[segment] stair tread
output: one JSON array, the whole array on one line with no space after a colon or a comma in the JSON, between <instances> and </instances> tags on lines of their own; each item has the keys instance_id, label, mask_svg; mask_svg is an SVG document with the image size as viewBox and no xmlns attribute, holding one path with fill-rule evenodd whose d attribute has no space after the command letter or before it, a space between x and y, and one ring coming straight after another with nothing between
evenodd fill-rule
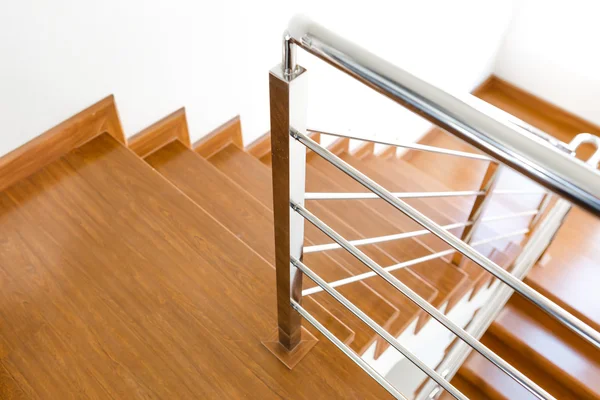
<instances>
[{"instance_id":1,"label":"stair tread","mask_svg":"<svg viewBox=\"0 0 600 400\"><path fill-rule=\"evenodd\" d=\"M146 158L148 163L234 234L241 239L260 255L272 264L274 259L273 226L272 212L196 153L176 141L165 146ZM360 283L340 288L342 294L372 317L378 323L385 326L396 317L397 309L380 297L367 286ZM374 338L372 330L349 312L338 302L326 293L318 293L310 296L324 306L335 316L349 326L356 335L351 345L355 351L362 353ZM351 274L335 261L322 253L306 254L304 258L305 263L325 280L330 281L349 277ZM303 279L304 288L316 286L310 279Z\"/></svg>"},{"instance_id":2,"label":"stair tread","mask_svg":"<svg viewBox=\"0 0 600 400\"><path fill-rule=\"evenodd\" d=\"M366 204L361 201L332 201L322 202L334 209L341 215L346 215L345 220L351 222L364 236L369 237L397 233L405 231L395 224L391 223L388 214L383 215L375 211L370 207L375 200L369 200ZM438 295L432 304L439 309L454 292L460 283L466 279L466 274L455 267L440 259L435 259L406 268L417 273L438 290ZM325 183L308 190L308 185L315 182L308 175L307 182L307 190L314 191L338 191L354 191L360 184L348 178L344 179L343 174L329 163L323 163L319 161L320 157L314 157L308 169L318 166L319 170L316 175L320 174L322 179L328 179ZM406 261L431 254L431 250L414 238L401 240L401 244L394 242L387 242L379 243L378 246L399 262ZM389 213L401 213L390 207Z\"/></svg>"},{"instance_id":3,"label":"stair tread","mask_svg":"<svg viewBox=\"0 0 600 400\"><path fill-rule=\"evenodd\" d=\"M600 331L600 293L597 289L597 284L600 280L600 267L595 254L600 238L600 221L596 218L578 208L574 208L570 212L547 252L551 258L543 267L535 266L530 272L525 280L531 286L556 302L598 331Z\"/></svg>"},{"instance_id":4,"label":"stair tread","mask_svg":"<svg viewBox=\"0 0 600 400\"><path fill-rule=\"evenodd\" d=\"M260 344L276 328L274 274L265 261L132 153L104 134L2 192L0 271L3 281L0 314L15 321L3 329L1 342L5 351L2 364L10 375L17 378L31 397L56 398L85 397L106 398L139 397L172 398L244 398L251 394L260 398L312 398L324 395L333 398L389 398L382 388L319 334L319 343L291 372Z\"/></svg>"},{"instance_id":5,"label":"stair tread","mask_svg":"<svg viewBox=\"0 0 600 400\"><path fill-rule=\"evenodd\" d=\"M535 306L514 295L487 332L528 359L530 363L534 364L575 392L585 397L594 398L600 397L600 352L568 329L545 314Z\"/></svg>"},{"instance_id":6,"label":"stair tread","mask_svg":"<svg viewBox=\"0 0 600 400\"><path fill-rule=\"evenodd\" d=\"M272 208L272 199L271 176L270 171L255 158L239 149L232 146L228 146L211 157L209 161L230 178L242 186L252 195L268 207ZM377 278L365 281L368 285L382 295L398 309L400 313L388 329L394 334L399 333L409 325L422 311L388 284ZM437 291L411 271L398 271L396 276L420 294L424 298L430 300L437 295ZM367 271L367 267L363 265L345 250L340 249L326 252L333 258L337 260L355 274ZM327 223L335 224L335 228L342 234L354 234L352 229L324 209L320 209L319 216ZM307 235L317 243L323 243L332 241L315 227L306 222L305 227ZM378 260L390 258L375 249L366 249L368 255ZM247 182L253 182L249 186Z\"/></svg>"},{"instance_id":7,"label":"stair tread","mask_svg":"<svg viewBox=\"0 0 600 400\"><path fill-rule=\"evenodd\" d=\"M479 354L473 351L451 382L465 382L474 387L484 394L484 399L498 399L525 400L538 398ZM481 340L483 344L510 364L516 366L518 370L557 399L566 400L577 400L582 398L571 392L569 388L545 374L544 370L532 365L528 359L510 349L502 342L486 333Z\"/></svg>"}]
</instances>

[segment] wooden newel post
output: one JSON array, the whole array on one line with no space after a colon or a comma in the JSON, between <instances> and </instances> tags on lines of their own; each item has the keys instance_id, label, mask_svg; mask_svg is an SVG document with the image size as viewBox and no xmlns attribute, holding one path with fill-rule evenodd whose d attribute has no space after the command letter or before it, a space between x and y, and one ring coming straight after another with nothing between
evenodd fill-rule
<instances>
[{"instance_id":1,"label":"wooden newel post","mask_svg":"<svg viewBox=\"0 0 600 400\"><path fill-rule=\"evenodd\" d=\"M264 344L290 368L299 361L298 354L304 355L317 341L307 332L302 330L300 314L291 307L290 298L301 304L302 272L289 262L291 257L301 260L304 237L304 219L289 206L291 201L304 206L305 185L306 147L290 136L290 130L306 133L307 86L306 70L295 64L294 46L286 36L284 42L284 62L270 71L269 78L272 164L273 203L275 243L276 291L278 328L276 337Z\"/></svg>"}]
</instances>

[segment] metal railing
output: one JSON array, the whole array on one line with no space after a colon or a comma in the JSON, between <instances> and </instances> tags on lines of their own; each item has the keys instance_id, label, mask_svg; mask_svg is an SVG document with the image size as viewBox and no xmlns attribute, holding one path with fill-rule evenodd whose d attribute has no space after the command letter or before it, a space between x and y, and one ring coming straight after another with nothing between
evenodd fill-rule
<instances>
[{"instance_id":1,"label":"metal railing","mask_svg":"<svg viewBox=\"0 0 600 400\"><path fill-rule=\"evenodd\" d=\"M395 398L406 398L373 368L302 308L302 297L324 291L333 297L427 375L433 384L418 395L426 397L442 388L458 399L467 399L448 381L471 349L478 352L538 398L553 399L551 395L480 342L481 326L489 323L514 290L596 347L600 347L600 334L583 322L524 283L522 279L551 242L573 202L596 214L600 214L600 174L596 171L600 150L586 164L572 156L581 143L592 143L599 147L600 141L592 135L580 136L569 146L497 109L469 98L458 98L409 74L307 19L297 18L291 22L283 41L283 62L270 71L271 133L279 342L291 352L300 342L302 316L376 380ZM480 189L471 191L392 193L308 137L306 123L306 70L296 64L296 46L304 49L477 147L493 157L420 145L377 141L385 144L484 161L489 163ZM394 337L338 292L335 288L377 276L381 277L461 340L437 370L432 369L407 349ZM478 314L479 322L463 329L389 272L450 255L457 266L465 256L479 265L503 283L494 307ZM305 208L305 200L333 200L382 199L423 227L419 230L365 239L347 240ZM546 192L494 189L500 163L514 168L567 200L560 199L551 210L545 211L551 197L545 194L538 209L484 218L482 213L493 194L538 194ZM432 234L450 245L450 249L393 265L382 267L360 250L360 246L410 238ZM367 188L368 193L305 193L305 173L307 148ZM343 247L372 271L333 282L326 282L301 261L304 253L332 250ZM475 200L467 221L441 226L405 202L408 198L456 197L473 196ZM477 246L499 240L527 234L527 242L510 273L477 251ZM473 234L480 223L520 217L532 217L529 228L474 241ZM331 239L331 243L304 247L304 220L314 225ZM303 275L315 282L315 287L302 290ZM459 238L449 230L463 228Z\"/></svg>"}]
</instances>

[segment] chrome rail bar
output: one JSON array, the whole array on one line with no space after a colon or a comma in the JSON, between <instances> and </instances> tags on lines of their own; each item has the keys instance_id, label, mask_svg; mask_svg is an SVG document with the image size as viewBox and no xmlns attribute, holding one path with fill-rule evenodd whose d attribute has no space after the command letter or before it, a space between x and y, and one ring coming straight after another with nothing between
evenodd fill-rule
<instances>
[{"instance_id":1,"label":"chrome rail bar","mask_svg":"<svg viewBox=\"0 0 600 400\"><path fill-rule=\"evenodd\" d=\"M400 344L398 340L352 303L299 260L292 258L291 262L321 288L339 302L364 323L372 329L422 371L452 395L455 399L468 400L468 398L431 368L418 358L406 348Z\"/></svg>"},{"instance_id":2,"label":"chrome rail bar","mask_svg":"<svg viewBox=\"0 0 600 400\"><path fill-rule=\"evenodd\" d=\"M378 195L391 205L427 229L455 249L479 265L550 315L591 343L596 347L600 348L600 334L585 323L527 285L459 239L411 206L405 202L394 197L384 188L324 148L302 133L291 130L290 135L310 149L367 188Z\"/></svg>"},{"instance_id":3,"label":"chrome rail bar","mask_svg":"<svg viewBox=\"0 0 600 400\"><path fill-rule=\"evenodd\" d=\"M357 200L380 199L377 194L368 192L362 193L340 192L307 192L305 196L305 200ZM446 192L391 192L391 195L399 199L424 198L455 197L482 196L487 193L483 191L448 191ZM492 191L491 195L540 195L546 193L538 190L502 190Z\"/></svg>"},{"instance_id":4,"label":"chrome rail bar","mask_svg":"<svg viewBox=\"0 0 600 400\"><path fill-rule=\"evenodd\" d=\"M296 301L294 299L290 299L291 307L298 312L301 316L318 330L322 334L347 356L390 393L395 399L408 400L382 376L372 367L357 354L333 334L308 312Z\"/></svg>"},{"instance_id":5,"label":"chrome rail bar","mask_svg":"<svg viewBox=\"0 0 600 400\"><path fill-rule=\"evenodd\" d=\"M350 243L339 234L307 210L302 206L291 201L290 205L292 209L301 215L333 240L339 243L345 249L349 252L393 286L414 303L458 337L508 375L539 399L555 399L552 396L539 386L460 327L411 289Z\"/></svg>"},{"instance_id":6,"label":"chrome rail bar","mask_svg":"<svg viewBox=\"0 0 600 400\"><path fill-rule=\"evenodd\" d=\"M414 231L363 239L353 240L348 241L355 246L360 246L398 240L431 234L430 230L424 229L422 230ZM488 217L480 219L483 222L490 222L529 216L535 216L538 214L538 210L532 210L517 213ZM313 245L304 247L303 252L304 254L337 249L341 247L338 243L328 243L327 244ZM442 227L447 230L450 230L464 227L472 225L474 221L469 221L443 225Z\"/></svg>"},{"instance_id":7,"label":"chrome rail bar","mask_svg":"<svg viewBox=\"0 0 600 400\"><path fill-rule=\"evenodd\" d=\"M541 134L539 130L529 129L527 124L514 118L507 118L505 113L469 95L463 96L452 95L437 87L415 76L360 47L305 17L299 16L292 19L288 25L288 31L292 41L303 49L398 103L413 111L486 153L496 160L518 171L563 197L595 214L600 216L600 174L597 170L575 158L558 146L556 140L550 141L547 134Z\"/></svg>"},{"instance_id":8,"label":"chrome rail bar","mask_svg":"<svg viewBox=\"0 0 600 400\"><path fill-rule=\"evenodd\" d=\"M543 218L513 264L511 273L518 279L523 279L528 273L543 253L549 246L571 208L571 204L563 199L559 199L553 207ZM466 330L476 338L481 338L499 314L515 291L506 285L499 285L485 305L480 308L466 328ZM436 369L447 379L451 379L470 354L471 349L463 343L457 343L451 349ZM426 383L414 399L419 400L431 400L430 394L436 390L436 383L430 381Z\"/></svg>"},{"instance_id":9,"label":"chrome rail bar","mask_svg":"<svg viewBox=\"0 0 600 400\"><path fill-rule=\"evenodd\" d=\"M458 251L455 249L449 249L399 263L388 267L383 267L384 270L389 272L419 264L424 262L454 254ZM333 287L338 287L377 276L377 273L371 271L328 283ZM520 230L480 240L472 243L472 246L478 246L484 244L492 243L492 242L526 234L530 232L529 228ZM321 291L318 286L302 290L302 296L310 295Z\"/></svg>"},{"instance_id":10,"label":"chrome rail bar","mask_svg":"<svg viewBox=\"0 0 600 400\"><path fill-rule=\"evenodd\" d=\"M379 197L373 193L362 193L340 192L307 192L305 196L305 200L338 200L371 199L379 199ZM475 196L483 195L485 192L473 191L448 191L446 192L393 192L392 195L398 198L405 199L418 198L456 197Z\"/></svg>"},{"instance_id":11,"label":"chrome rail bar","mask_svg":"<svg viewBox=\"0 0 600 400\"><path fill-rule=\"evenodd\" d=\"M320 134L362 141L366 141L384 145L406 148L414 150L430 152L440 154L462 157L463 158L473 159L487 161L496 161L485 155L478 154L454 150L419 144L420 143L405 143L397 141L393 141L377 139L367 139L355 136L345 135L317 130L311 129L307 129L307 132L311 133Z\"/></svg>"}]
</instances>

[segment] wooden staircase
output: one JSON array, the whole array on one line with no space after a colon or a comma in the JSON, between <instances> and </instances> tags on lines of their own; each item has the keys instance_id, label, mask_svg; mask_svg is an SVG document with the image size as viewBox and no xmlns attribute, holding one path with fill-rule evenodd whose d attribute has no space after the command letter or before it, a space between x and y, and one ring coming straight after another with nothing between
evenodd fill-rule
<instances>
[{"instance_id":1,"label":"wooden staircase","mask_svg":"<svg viewBox=\"0 0 600 400\"><path fill-rule=\"evenodd\" d=\"M307 323L303 332L305 340L318 339L318 344L290 371L260 343L274 334L276 323L272 193L268 134L247 149L242 148L239 119L232 120L192 146L182 109L137 134L125 143L113 102L101 114L95 105L41 136L33 145L43 149L44 138L52 137L56 144L38 165L3 179L4 164L0 161L0 373L0 398L157 398L348 399L389 398L389 394ZM515 295L481 341L559 399L600 399L600 352ZM600 223L574 209L552 247L550 263L533 269L526 282L594 327L600 326L600 302L593 289L599 275L593 251ZM448 156L432 163L432 155L417 153L398 158L391 151L375 156L372 144L350 153L347 140L339 140L329 148L340 157L392 191L451 190L461 182L476 182L483 172L481 164L460 165L461 177L447 172L455 167ZM457 266L446 256L394 271L393 275L445 314L497 282L486 271L466 259ZM307 201L307 208L349 240L422 229L382 200L340 201ZM339 291L394 336L417 335L435 321L383 280L377 277L340 287ZM393 349L357 318L323 291L304 298L303 306L341 340L361 355L372 351L376 360ZM451 382L473 399L524 399L533 397L481 356L473 353ZM360 247L367 255L381 265L388 266L449 248L432 234ZM369 271L343 248L305 255L303 262L328 282ZM364 188L314 154L307 155L306 191L363 192ZM460 197L443 199L412 199L407 202L442 225L465 220L474 200ZM480 246L480 251L508 270L519 250L520 238ZM526 218L481 226L476 235L482 238L529 224ZM331 240L310 224L305 225L306 245L327 243ZM515 199L495 202L489 213L496 215L515 209ZM444 147L466 149L460 141L439 135ZM583 222L587 235L572 237ZM540 199L525 199L526 207L535 207ZM74 134L78 139L62 144L60 139ZM305 278L304 289L316 285ZM28 147L17 151L27 155Z\"/></svg>"}]
</instances>

